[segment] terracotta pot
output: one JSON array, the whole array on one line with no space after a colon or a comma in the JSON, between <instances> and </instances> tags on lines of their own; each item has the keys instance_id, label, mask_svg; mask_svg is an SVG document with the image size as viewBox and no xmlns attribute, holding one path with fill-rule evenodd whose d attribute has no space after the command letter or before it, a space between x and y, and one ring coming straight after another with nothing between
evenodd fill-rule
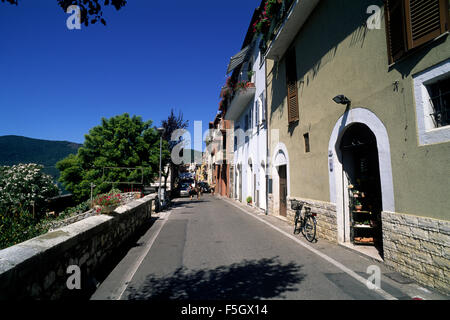
<instances>
[{"instance_id":1,"label":"terracotta pot","mask_svg":"<svg viewBox=\"0 0 450 320\"><path fill-rule=\"evenodd\" d=\"M102 211L100 211L104 214L109 214L113 212L114 212L114 210L118 207L116 206L109 206L107 207L102 207Z\"/></svg>"},{"instance_id":2,"label":"terracotta pot","mask_svg":"<svg viewBox=\"0 0 450 320\"><path fill-rule=\"evenodd\" d=\"M362 209L362 205L355 205L355 209L358 211L361 211Z\"/></svg>"}]
</instances>

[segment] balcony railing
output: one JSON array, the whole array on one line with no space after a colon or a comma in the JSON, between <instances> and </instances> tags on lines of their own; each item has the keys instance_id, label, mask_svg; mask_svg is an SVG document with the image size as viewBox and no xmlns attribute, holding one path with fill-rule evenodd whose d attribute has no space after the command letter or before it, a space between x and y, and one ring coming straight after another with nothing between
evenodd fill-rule
<instances>
[{"instance_id":1,"label":"balcony railing","mask_svg":"<svg viewBox=\"0 0 450 320\"><path fill-rule=\"evenodd\" d=\"M239 89L234 91L230 98L226 112L225 116L225 120L237 120L237 118L244 110L248 104L255 95L256 91L255 85L253 83L249 83L247 87Z\"/></svg>"},{"instance_id":2,"label":"balcony railing","mask_svg":"<svg viewBox=\"0 0 450 320\"><path fill-rule=\"evenodd\" d=\"M266 58L278 60L284 55L287 49L291 44L298 32L302 27L311 13L320 1L321 0L286 0L282 2L280 10L273 16L269 30L266 34L263 34L263 40L260 48L262 53Z\"/></svg>"},{"instance_id":3,"label":"balcony railing","mask_svg":"<svg viewBox=\"0 0 450 320\"><path fill-rule=\"evenodd\" d=\"M280 9L277 13L272 19L268 32L265 34L263 34L263 39L260 44L260 49L263 56L267 51L270 46L270 42L273 40L283 24L284 20L288 17L288 14L292 8L296 0L283 0Z\"/></svg>"}]
</instances>

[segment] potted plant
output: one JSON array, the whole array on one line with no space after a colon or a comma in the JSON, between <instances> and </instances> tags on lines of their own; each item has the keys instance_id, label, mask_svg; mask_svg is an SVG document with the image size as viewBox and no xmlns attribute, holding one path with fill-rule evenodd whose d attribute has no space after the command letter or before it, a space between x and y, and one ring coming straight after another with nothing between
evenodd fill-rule
<instances>
[{"instance_id":1,"label":"potted plant","mask_svg":"<svg viewBox=\"0 0 450 320\"><path fill-rule=\"evenodd\" d=\"M246 200L248 205L251 205L252 203L252 197L250 196L248 196Z\"/></svg>"},{"instance_id":2,"label":"potted plant","mask_svg":"<svg viewBox=\"0 0 450 320\"><path fill-rule=\"evenodd\" d=\"M97 213L101 213L108 214L113 212L121 203L122 199L120 193L113 192L109 192L111 193L98 195L94 200L93 203L95 209Z\"/></svg>"},{"instance_id":3,"label":"potted plant","mask_svg":"<svg viewBox=\"0 0 450 320\"><path fill-rule=\"evenodd\" d=\"M361 211L362 209L362 205L360 201L359 200L355 200L354 206L357 211Z\"/></svg>"},{"instance_id":4,"label":"potted plant","mask_svg":"<svg viewBox=\"0 0 450 320\"><path fill-rule=\"evenodd\" d=\"M248 77L248 81L251 82L253 75L254 77L255 72L253 71L248 71L247 73Z\"/></svg>"}]
</instances>

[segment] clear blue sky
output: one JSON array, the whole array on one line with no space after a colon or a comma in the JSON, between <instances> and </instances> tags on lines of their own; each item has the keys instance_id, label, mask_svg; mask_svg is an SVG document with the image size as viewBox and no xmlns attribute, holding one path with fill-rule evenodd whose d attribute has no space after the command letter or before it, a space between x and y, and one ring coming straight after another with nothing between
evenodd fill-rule
<instances>
[{"instance_id":1,"label":"clear blue sky","mask_svg":"<svg viewBox=\"0 0 450 320\"><path fill-rule=\"evenodd\" d=\"M229 58L240 50L254 10L261 0L230 0L226 1L206 0L193 1L129 0L127 5L118 11L112 8L103 11L108 25L97 24L77 30L68 30L65 23L70 14L64 13L55 0L19 0L19 7L0 2L0 135L21 135L38 139L61 140L83 143L85 134L93 127L99 124L102 117L110 117L125 113L142 116L144 120L153 120L156 126L168 116L171 108L182 111L185 119L190 120L192 132L194 120L203 121L203 129L207 130L208 122L213 120L218 108L220 89L224 83L226 70Z\"/></svg>"}]
</instances>

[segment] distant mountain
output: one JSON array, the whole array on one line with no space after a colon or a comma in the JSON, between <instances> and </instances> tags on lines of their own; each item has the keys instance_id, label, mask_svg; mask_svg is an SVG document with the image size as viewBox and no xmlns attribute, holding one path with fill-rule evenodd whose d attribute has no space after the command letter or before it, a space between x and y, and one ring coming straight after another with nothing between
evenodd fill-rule
<instances>
[{"instance_id":1,"label":"distant mountain","mask_svg":"<svg viewBox=\"0 0 450 320\"><path fill-rule=\"evenodd\" d=\"M21 163L36 163L45 166L44 171L54 177L55 181L59 176L59 171L55 168L55 164L66 157L70 154L76 154L82 145L80 144L64 141L54 141L34 139L20 136L7 135L9 136L0 136L0 165L5 165L9 166Z\"/></svg>"},{"instance_id":2,"label":"distant mountain","mask_svg":"<svg viewBox=\"0 0 450 320\"><path fill-rule=\"evenodd\" d=\"M203 152L197 150L191 149L183 149L183 154L182 159L185 164L195 163L197 164L202 164Z\"/></svg>"}]
</instances>

